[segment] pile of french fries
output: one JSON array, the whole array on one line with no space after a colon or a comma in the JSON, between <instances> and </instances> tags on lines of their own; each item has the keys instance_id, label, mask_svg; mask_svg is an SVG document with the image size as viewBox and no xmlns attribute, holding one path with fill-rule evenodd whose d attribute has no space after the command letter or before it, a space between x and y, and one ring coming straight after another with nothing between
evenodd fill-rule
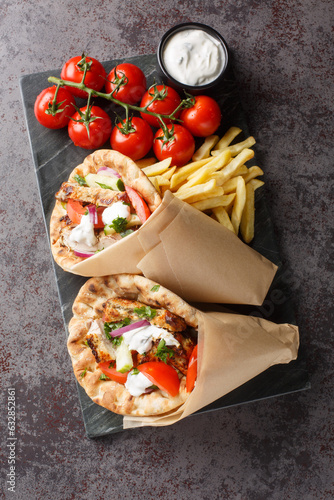
<instances>
[{"instance_id":1,"label":"pile of french fries","mask_svg":"<svg viewBox=\"0 0 334 500\"><path fill-rule=\"evenodd\" d=\"M138 166L142 169L162 196L166 190L170 190L175 196L210 216L242 238L246 243L250 243L254 236L254 223L255 215L254 196L255 190L265 183L257 178L264 173L258 166L247 167L246 163L254 157L254 152L251 148L255 143L255 138L249 137L243 141L231 145L236 137L243 131L237 127L232 127L220 138L216 135L212 135L206 138L200 148L195 151L191 163L181 167L172 166L170 157L158 163L154 157L137 161Z\"/></svg>"}]
</instances>

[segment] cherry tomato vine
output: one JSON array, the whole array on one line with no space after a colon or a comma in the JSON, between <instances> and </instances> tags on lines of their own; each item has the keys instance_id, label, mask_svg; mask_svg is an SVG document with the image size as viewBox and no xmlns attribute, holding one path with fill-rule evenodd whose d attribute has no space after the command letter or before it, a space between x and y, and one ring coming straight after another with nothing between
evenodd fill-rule
<instances>
[{"instance_id":1,"label":"cherry tomato vine","mask_svg":"<svg viewBox=\"0 0 334 500\"><path fill-rule=\"evenodd\" d=\"M158 119L164 132L164 138L165 142L172 141L174 137L171 129L167 127L165 121L182 122L177 117L178 113L184 109L192 107L196 99L188 93L185 99L182 99L179 105L169 114L161 114L148 109L155 101L164 99L167 91L164 83L162 90L157 88L155 84L149 88L151 99L145 106L139 106L132 104L123 102L113 96L121 86L126 85L127 79L124 74L120 79L118 76L115 88L109 93L94 90L86 86L83 82L87 69L85 69L82 81L79 83L74 82L51 76L48 79L49 82L61 87L72 87L88 93L88 99L87 110L84 117L82 115L82 121L87 128L90 122L89 109L90 101L92 97L99 97L104 99L124 108L126 115L126 123L129 125L121 125L125 133L129 133L131 129L131 120L129 112L130 110L154 116Z\"/></svg>"}]
</instances>

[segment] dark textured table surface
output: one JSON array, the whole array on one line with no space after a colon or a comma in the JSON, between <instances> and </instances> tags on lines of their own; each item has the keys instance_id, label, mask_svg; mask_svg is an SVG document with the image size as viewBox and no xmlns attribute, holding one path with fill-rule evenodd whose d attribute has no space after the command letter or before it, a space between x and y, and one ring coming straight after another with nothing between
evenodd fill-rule
<instances>
[{"instance_id":1,"label":"dark textured table surface","mask_svg":"<svg viewBox=\"0 0 334 500\"><path fill-rule=\"evenodd\" d=\"M0 258L1 350L1 498L30 499L195 499L259 499L326 500L334 497L333 438L333 107L333 4L330 0L280 1L199 1L132 2L108 1L38 0L34 2L2 0L1 5L0 64L1 70L1 247ZM298 324L307 359L312 388L308 390L194 416L170 427L137 429L94 440L86 437L76 386L64 339L64 327L41 208L18 82L21 76L61 67L65 60L85 50L102 61L155 53L161 35L175 23L194 21L210 24L223 35L233 51L233 63L250 131L257 141L255 148L258 161L265 172L266 194L282 258L286 267ZM9 393L15 393L16 441L8 441ZM7 490L14 477L15 492Z\"/></svg>"}]
</instances>

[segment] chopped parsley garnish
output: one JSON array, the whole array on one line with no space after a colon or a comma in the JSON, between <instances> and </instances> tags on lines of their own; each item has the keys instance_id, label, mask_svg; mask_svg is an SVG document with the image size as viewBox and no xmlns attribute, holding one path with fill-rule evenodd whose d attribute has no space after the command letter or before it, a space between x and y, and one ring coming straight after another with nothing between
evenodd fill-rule
<instances>
[{"instance_id":1,"label":"chopped parsley garnish","mask_svg":"<svg viewBox=\"0 0 334 500\"><path fill-rule=\"evenodd\" d=\"M112 341L115 345L120 345L121 341L122 341L122 337L117 337L113 338L110 334L110 332L118 329L125 326L129 325L131 322L130 318L125 318L124 320L117 322L105 322L104 325L104 332L106 336L107 339Z\"/></svg>"},{"instance_id":2,"label":"chopped parsley garnish","mask_svg":"<svg viewBox=\"0 0 334 500\"><path fill-rule=\"evenodd\" d=\"M79 183L82 186L87 186L87 184L84 177L81 176L77 174L74 177L75 181Z\"/></svg>"},{"instance_id":3,"label":"chopped parsley garnish","mask_svg":"<svg viewBox=\"0 0 334 500\"><path fill-rule=\"evenodd\" d=\"M174 356L174 351L166 346L166 343L164 339L161 339L161 340L158 345L157 350L157 351L155 354L155 356L162 360L166 364L169 358Z\"/></svg>"},{"instance_id":4,"label":"chopped parsley garnish","mask_svg":"<svg viewBox=\"0 0 334 500\"><path fill-rule=\"evenodd\" d=\"M152 293L153 292L157 292L159 290L160 286L159 284L155 285L151 288Z\"/></svg>"},{"instance_id":5,"label":"chopped parsley garnish","mask_svg":"<svg viewBox=\"0 0 334 500\"><path fill-rule=\"evenodd\" d=\"M121 336L119 337L115 337L111 339L113 340L111 340L113 344L113 345L118 346L122 343L123 339L123 337Z\"/></svg>"},{"instance_id":6,"label":"chopped parsley garnish","mask_svg":"<svg viewBox=\"0 0 334 500\"><path fill-rule=\"evenodd\" d=\"M153 319L156 315L157 311L148 306L143 306L139 308L134 308L134 311L138 316L150 320L148 319Z\"/></svg>"},{"instance_id":7,"label":"chopped parsley garnish","mask_svg":"<svg viewBox=\"0 0 334 500\"><path fill-rule=\"evenodd\" d=\"M113 223L108 226L114 229L116 233L121 233L125 231L128 222L127 218L119 217L119 216L111 222Z\"/></svg>"},{"instance_id":8,"label":"chopped parsley garnish","mask_svg":"<svg viewBox=\"0 0 334 500\"><path fill-rule=\"evenodd\" d=\"M82 379L85 375L87 371L87 366L84 371L80 374L80 376Z\"/></svg>"},{"instance_id":9,"label":"chopped parsley garnish","mask_svg":"<svg viewBox=\"0 0 334 500\"><path fill-rule=\"evenodd\" d=\"M99 380L110 380L110 378L106 375L103 373L102 373L99 378Z\"/></svg>"}]
</instances>

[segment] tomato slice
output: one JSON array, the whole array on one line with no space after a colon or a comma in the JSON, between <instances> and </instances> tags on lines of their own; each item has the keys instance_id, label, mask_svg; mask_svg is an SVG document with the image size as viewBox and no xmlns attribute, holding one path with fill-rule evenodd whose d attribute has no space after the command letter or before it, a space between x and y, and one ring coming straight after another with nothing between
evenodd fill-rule
<instances>
[{"instance_id":1,"label":"tomato slice","mask_svg":"<svg viewBox=\"0 0 334 500\"><path fill-rule=\"evenodd\" d=\"M117 371L112 365L116 363L113 362L103 362L98 364L98 366L104 374L112 380L119 383L124 384L126 383L128 374L129 372L122 373Z\"/></svg>"},{"instance_id":2,"label":"tomato slice","mask_svg":"<svg viewBox=\"0 0 334 500\"><path fill-rule=\"evenodd\" d=\"M176 370L163 362L151 361L153 362L148 362L138 365L138 370L142 373L155 385L172 396L173 397L177 396L179 391L180 383Z\"/></svg>"},{"instance_id":3,"label":"tomato slice","mask_svg":"<svg viewBox=\"0 0 334 500\"><path fill-rule=\"evenodd\" d=\"M187 375L186 380L186 388L187 392L191 392L194 388L197 376L197 359L198 345L196 345L193 350L189 360Z\"/></svg>"},{"instance_id":4,"label":"tomato slice","mask_svg":"<svg viewBox=\"0 0 334 500\"><path fill-rule=\"evenodd\" d=\"M66 209L69 217L74 224L80 224L82 216L87 212L87 207L83 207L82 203L76 200L68 199ZM102 214L105 208L106 207L97 207L98 222L93 226L96 228L103 228L104 224L102 220Z\"/></svg>"},{"instance_id":5,"label":"tomato slice","mask_svg":"<svg viewBox=\"0 0 334 500\"><path fill-rule=\"evenodd\" d=\"M74 224L80 224L81 219L83 214L85 214L86 210L79 201L68 199L66 209L67 209L67 213L69 217Z\"/></svg>"},{"instance_id":6,"label":"tomato slice","mask_svg":"<svg viewBox=\"0 0 334 500\"><path fill-rule=\"evenodd\" d=\"M134 209L142 223L143 223L148 219L151 214L151 213L146 203L140 195L132 188L128 186L124 186L127 194Z\"/></svg>"}]
</instances>

